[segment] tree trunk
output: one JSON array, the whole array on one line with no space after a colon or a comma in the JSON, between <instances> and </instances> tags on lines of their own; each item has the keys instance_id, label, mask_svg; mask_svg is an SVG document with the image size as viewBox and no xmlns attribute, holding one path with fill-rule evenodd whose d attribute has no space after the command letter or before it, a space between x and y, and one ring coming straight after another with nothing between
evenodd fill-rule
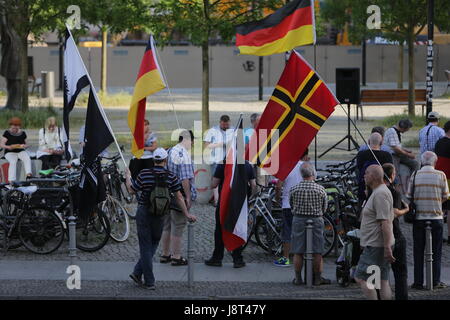
<instances>
[{"instance_id":1,"label":"tree trunk","mask_svg":"<svg viewBox=\"0 0 450 320\"><path fill-rule=\"evenodd\" d=\"M27 35L21 34L16 29L14 23L24 17L12 17L4 14L0 16L0 22L1 38L2 42L1 47L1 52L0 75L6 78L7 94L7 100L5 108L13 110L22 110L26 111L28 108L28 71L27 48Z\"/></svg>"},{"instance_id":2,"label":"tree trunk","mask_svg":"<svg viewBox=\"0 0 450 320\"><path fill-rule=\"evenodd\" d=\"M105 28L103 29L102 30L102 50L101 71L101 91L106 94L107 92L107 29Z\"/></svg>"},{"instance_id":3,"label":"tree trunk","mask_svg":"<svg viewBox=\"0 0 450 320\"><path fill-rule=\"evenodd\" d=\"M403 83L404 57L404 47L403 43L401 43L399 44L398 53L398 67L397 84L397 88L399 89L403 89Z\"/></svg>"},{"instance_id":4,"label":"tree trunk","mask_svg":"<svg viewBox=\"0 0 450 320\"><path fill-rule=\"evenodd\" d=\"M202 45L202 68L203 72L202 75L202 131L204 132L209 129L209 45L207 39Z\"/></svg>"},{"instance_id":5,"label":"tree trunk","mask_svg":"<svg viewBox=\"0 0 450 320\"><path fill-rule=\"evenodd\" d=\"M408 84L409 82L408 89L408 112L409 116L414 116L415 114L415 80L414 76L415 72L414 63L414 31L412 30L409 35L408 38Z\"/></svg>"},{"instance_id":6,"label":"tree trunk","mask_svg":"<svg viewBox=\"0 0 450 320\"><path fill-rule=\"evenodd\" d=\"M27 112L28 110L28 50L27 35L23 40L22 46L22 50L20 50L21 56L22 73L21 80L21 93L22 97L21 106L21 111L23 112Z\"/></svg>"}]
</instances>

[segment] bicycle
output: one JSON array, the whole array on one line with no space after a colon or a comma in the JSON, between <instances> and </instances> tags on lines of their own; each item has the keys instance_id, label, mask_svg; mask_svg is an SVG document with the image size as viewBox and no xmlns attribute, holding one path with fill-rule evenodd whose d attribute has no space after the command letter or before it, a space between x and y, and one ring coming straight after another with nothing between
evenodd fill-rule
<instances>
[{"instance_id":1,"label":"bicycle","mask_svg":"<svg viewBox=\"0 0 450 320\"><path fill-rule=\"evenodd\" d=\"M7 197L10 202L14 204L13 210L6 215L1 215L0 247L6 251L10 249L18 248L17 237L26 249L34 253L41 254L48 254L58 249L64 240L64 227L58 216L52 211L44 207L39 207L31 206L31 196L39 189L35 186L20 186L20 184L16 184L14 189L9 190ZM10 245L11 238L16 241L14 244ZM6 188L6 185L2 185L1 188Z\"/></svg>"},{"instance_id":2,"label":"bicycle","mask_svg":"<svg viewBox=\"0 0 450 320\"><path fill-rule=\"evenodd\" d=\"M106 164L101 166L105 177L105 181L107 193L116 199L121 203L126 205L132 203L134 198L134 194L130 193L126 185L126 180L124 174L119 170L118 161L121 159L120 154L118 154L112 157L103 157L101 158L110 161ZM127 215L132 219L136 219L136 214L135 210L126 210Z\"/></svg>"},{"instance_id":3,"label":"bicycle","mask_svg":"<svg viewBox=\"0 0 450 320\"><path fill-rule=\"evenodd\" d=\"M35 204L39 204L50 210L54 211L62 222L68 236L68 219L72 214L76 219L76 244L77 248L83 251L92 252L99 250L105 246L110 237L111 229L109 219L103 211L100 206L96 206L85 216L81 216L77 206L79 202L79 188L80 172L77 170L69 169L64 172L57 172L57 174L49 175L45 178L28 180L28 183L33 183L46 186L38 190L42 191L34 196Z\"/></svg>"}]
</instances>

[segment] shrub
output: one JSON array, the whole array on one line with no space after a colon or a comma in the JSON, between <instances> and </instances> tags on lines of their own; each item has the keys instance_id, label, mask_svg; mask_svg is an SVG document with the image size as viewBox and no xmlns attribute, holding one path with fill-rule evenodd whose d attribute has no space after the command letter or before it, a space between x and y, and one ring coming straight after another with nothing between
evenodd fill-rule
<instances>
[{"instance_id":1,"label":"shrub","mask_svg":"<svg viewBox=\"0 0 450 320\"><path fill-rule=\"evenodd\" d=\"M47 118L52 116L57 117L58 124L62 124L62 117L54 108L50 107L39 107L35 108L31 108L26 112L24 113L20 111L12 110L5 109L0 111L0 128L9 128L8 122L11 117L19 117L22 121L22 127L26 129L37 129L43 127Z\"/></svg>"}]
</instances>

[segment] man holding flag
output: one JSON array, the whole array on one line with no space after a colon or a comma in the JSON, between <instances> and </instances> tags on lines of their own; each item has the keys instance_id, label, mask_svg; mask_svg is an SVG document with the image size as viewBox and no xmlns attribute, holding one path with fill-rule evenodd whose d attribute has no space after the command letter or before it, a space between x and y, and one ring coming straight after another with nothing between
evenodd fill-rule
<instances>
[{"instance_id":1,"label":"man holding flag","mask_svg":"<svg viewBox=\"0 0 450 320\"><path fill-rule=\"evenodd\" d=\"M213 254L211 258L205 261L205 265L222 267L222 261L224 254L224 248L231 252L233 259L233 268L239 268L244 267L245 263L242 256L243 246L247 240L247 227L248 211L247 202L248 198L256 189L256 183L253 168L250 163L244 160L244 142L242 120L241 116L233 136L226 158L222 164L218 164L213 177L211 188L219 187L219 201L215 213L216 222L215 233L215 246Z\"/></svg>"}]
</instances>

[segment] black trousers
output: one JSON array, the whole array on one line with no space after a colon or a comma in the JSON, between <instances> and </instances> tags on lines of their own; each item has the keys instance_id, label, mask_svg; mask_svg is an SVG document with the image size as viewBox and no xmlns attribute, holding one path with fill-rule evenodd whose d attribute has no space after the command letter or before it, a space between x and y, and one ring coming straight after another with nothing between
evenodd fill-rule
<instances>
[{"instance_id":1,"label":"black trousers","mask_svg":"<svg viewBox=\"0 0 450 320\"><path fill-rule=\"evenodd\" d=\"M60 163L62 159L62 155L44 155L39 158L42 162L42 166L41 168L42 170L53 169L60 164Z\"/></svg>"},{"instance_id":2,"label":"black trousers","mask_svg":"<svg viewBox=\"0 0 450 320\"><path fill-rule=\"evenodd\" d=\"M222 237L222 234L220 222L220 213L219 204L216 208L215 215L216 223L214 237L215 242L215 246L212 258L213 260L222 261L224 256L224 249L225 249ZM234 263L243 259L242 254L243 248L241 247L231 252L233 258Z\"/></svg>"},{"instance_id":3,"label":"black trousers","mask_svg":"<svg viewBox=\"0 0 450 320\"><path fill-rule=\"evenodd\" d=\"M406 239L402 236L395 239L395 244L393 252L393 255L396 260L391 264L394 275L395 283L395 300L408 300L407 265L407 255L406 250L407 246Z\"/></svg>"}]
</instances>

